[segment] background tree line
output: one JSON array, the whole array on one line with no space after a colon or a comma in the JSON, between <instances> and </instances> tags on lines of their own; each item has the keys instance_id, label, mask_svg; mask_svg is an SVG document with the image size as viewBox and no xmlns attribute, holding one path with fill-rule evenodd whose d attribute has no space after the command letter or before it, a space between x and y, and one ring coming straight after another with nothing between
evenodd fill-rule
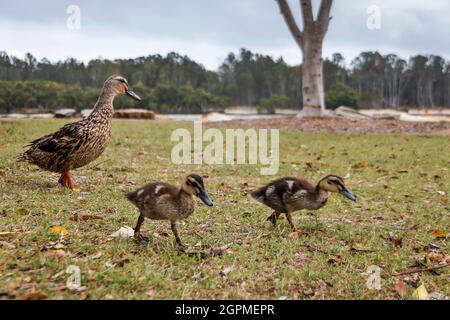
<instances>
[{"instance_id":1,"label":"background tree line","mask_svg":"<svg viewBox=\"0 0 450 320\"><path fill-rule=\"evenodd\" d=\"M84 63L72 58L53 63L44 58L40 61L28 53L23 60L0 51L0 112L39 107L43 110L53 110L57 108L75 108L79 110L92 106L105 79L115 73L123 74L143 99L138 105L129 99L122 99L116 106L147 108L158 112L197 113L213 110L220 110L231 105L252 105L270 113L279 107L300 108L302 104L301 79L302 66L288 66L282 58L277 59L242 49L238 54L230 53L217 71L210 71L186 56L171 52L167 56L153 55L131 59L97 59ZM327 108L335 108L341 105L365 108L441 107L450 106L450 62L439 56L431 55L416 55L407 61L393 54L383 55L377 52L363 52L347 66L343 56L337 53L324 61L324 78Z\"/></svg>"}]
</instances>

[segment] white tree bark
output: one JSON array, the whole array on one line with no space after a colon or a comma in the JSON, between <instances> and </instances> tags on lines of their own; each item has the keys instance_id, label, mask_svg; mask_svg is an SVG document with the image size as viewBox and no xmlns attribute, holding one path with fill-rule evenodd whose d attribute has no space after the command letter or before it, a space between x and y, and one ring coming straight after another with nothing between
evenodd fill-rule
<instances>
[{"instance_id":1,"label":"white tree bark","mask_svg":"<svg viewBox=\"0 0 450 320\"><path fill-rule=\"evenodd\" d=\"M307 117L322 116L326 113L325 108L325 104L323 80L323 71L322 48L321 41L320 44L316 41L305 40L303 51L302 76L303 109L298 116Z\"/></svg>"},{"instance_id":2,"label":"white tree bark","mask_svg":"<svg viewBox=\"0 0 450 320\"><path fill-rule=\"evenodd\" d=\"M326 114L323 81L323 69L322 48L323 40L328 29L330 18L330 12L333 0L322 0L316 20L314 17L312 9L311 0L300 0L300 4L304 28L300 30L292 14L287 0L275 0L279 3L280 10L291 33L302 52L302 81L303 109L298 115L302 117L310 117L323 116Z\"/></svg>"}]
</instances>

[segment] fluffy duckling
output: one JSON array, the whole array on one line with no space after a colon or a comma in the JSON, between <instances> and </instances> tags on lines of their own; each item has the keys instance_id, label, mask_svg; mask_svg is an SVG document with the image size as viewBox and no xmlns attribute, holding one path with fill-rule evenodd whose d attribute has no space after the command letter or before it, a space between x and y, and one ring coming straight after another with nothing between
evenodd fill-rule
<instances>
[{"instance_id":1,"label":"fluffy duckling","mask_svg":"<svg viewBox=\"0 0 450 320\"><path fill-rule=\"evenodd\" d=\"M130 193L126 194L127 199L139 209L140 213L135 229L135 239L139 242L143 243L148 242L148 238L141 235L140 230L141 226L145 217L153 220L169 220L171 224L171 228L177 243L182 249L186 248L182 243L177 230L177 221L189 217L194 211L195 206L194 195L200 198L207 206L212 206L213 204L206 191L204 186L204 182L202 177L196 174L190 174L183 182L180 188L167 183L161 182L151 183Z\"/></svg>"},{"instance_id":2,"label":"fluffy duckling","mask_svg":"<svg viewBox=\"0 0 450 320\"><path fill-rule=\"evenodd\" d=\"M141 99L129 86L127 80L120 75L114 75L106 80L92 112L89 116L79 121L67 124L55 132L44 136L34 140L28 145L29 149L18 156L18 161L26 161L48 171L61 173L59 183L73 190L74 184L70 170L85 166L99 157L107 147L111 136L111 120L114 112L113 105L113 101L116 95L122 94L126 94L135 100L140 101Z\"/></svg>"},{"instance_id":3,"label":"fluffy duckling","mask_svg":"<svg viewBox=\"0 0 450 320\"><path fill-rule=\"evenodd\" d=\"M286 177L275 180L264 186L252 192L251 195L254 199L272 208L274 211L267 219L275 225L278 218L281 213L286 214L287 219L293 231L297 231L292 221L291 213L297 211L304 209L311 210L316 210L324 206L327 201L329 192L338 192L354 202L357 198L346 188L343 179L335 175L328 175L322 179L315 185L304 179L292 177Z\"/></svg>"}]
</instances>

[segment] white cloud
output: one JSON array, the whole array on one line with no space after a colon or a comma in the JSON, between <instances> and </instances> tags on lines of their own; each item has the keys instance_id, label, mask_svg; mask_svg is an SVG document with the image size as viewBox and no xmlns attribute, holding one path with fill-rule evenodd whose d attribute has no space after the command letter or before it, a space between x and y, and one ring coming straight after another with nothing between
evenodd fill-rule
<instances>
[{"instance_id":1,"label":"white cloud","mask_svg":"<svg viewBox=\"0 0 450 320\"><path fill-rule=\"evenodd\" d=\"M289 64L298 64L302 56L286 27L274 0L198 0L189 2L176 0L166 1L135 1L132 6L121 1L104 8L87 1L79 0L82 17L81 31L69 31L65 25L67 3L60 1L18 1L2 2L0 13L0 49L21 57L28 51L39 58L46 57L53 61L73 57L86 61L93 58L127 58L173 51L186 55L203 64L209 69L216 69L230 51L236 52L239 48L244 47L256 52L284 58ZM332 12L333 18L324 45L324 56L330 56L335 52L341 52L346 58L348 63L361 51L378 50L384 53L397 53L406 58L415 54L435 53L450 58L450 42L445 38L450 26L450 5L448 0L371 0L351 1L335 0ZM379 5L382 13L382 30L368 30L366 26L367 7L372 4ZM294 13L299 17L298 1L291 1Z\"/></svg>"}]
</instances>

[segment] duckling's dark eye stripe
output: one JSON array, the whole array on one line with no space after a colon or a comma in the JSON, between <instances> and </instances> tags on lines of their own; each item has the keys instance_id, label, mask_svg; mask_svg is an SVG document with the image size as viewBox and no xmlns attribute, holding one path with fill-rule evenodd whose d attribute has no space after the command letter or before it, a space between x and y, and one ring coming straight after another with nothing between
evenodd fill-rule
<instances>
[{"instance_id":1,"label":"duckling's dark eye stripe","mask_svg":"<svg viewBox=\"0 0 450 320\"><path fill-rule=\"evenodd\" d=\"M337 180L329 180L331 181L337 185L343 188L344 188L344 186L342 182Z\"/></svg>"},{"instance_id":2,"label":"duckling's dark eye stripe","mask_svg":"<svg viewBox=\"0 0 450 320\"><path fill-rule=\"evenodd\" d=\"M200 186L199 183L195 180L188 179L187 182L187 184L194 188L196 188L200 190L202 190L201 184Z\"/></svg>"}]
</instances>

